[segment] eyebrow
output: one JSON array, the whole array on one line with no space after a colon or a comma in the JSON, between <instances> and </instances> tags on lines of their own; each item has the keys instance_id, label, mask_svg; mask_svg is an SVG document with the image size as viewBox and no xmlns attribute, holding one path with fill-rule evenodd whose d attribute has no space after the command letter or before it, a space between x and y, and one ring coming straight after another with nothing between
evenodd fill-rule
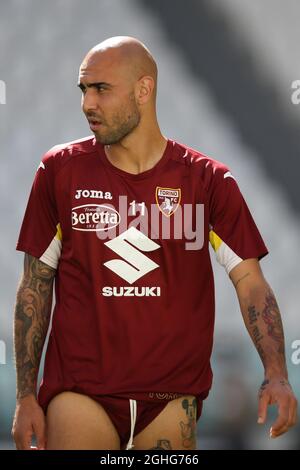
<instances>
[{"instance_id":1,"label":"eyebrow","mask_svg":"<svg viewBox=\"0 0 300 470\"><path fill-rule=\"evenodd\" d=\"M105 82L95 82L86 84L86 85L81 82L80 82L76 85L82 90L86 89L84 88L88 88L97 87L95 88L102 87L111 87L111 85L109 83Z\"/></svg>"}]
</instances>

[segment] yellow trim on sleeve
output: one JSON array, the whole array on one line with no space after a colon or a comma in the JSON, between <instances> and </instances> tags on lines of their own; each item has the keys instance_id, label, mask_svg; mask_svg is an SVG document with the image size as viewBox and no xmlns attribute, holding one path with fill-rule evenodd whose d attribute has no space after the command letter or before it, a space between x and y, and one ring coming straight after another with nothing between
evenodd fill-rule
<instances>
[{"instance_id":1,"label":"yellow trim on sleeve","mask_svg":"<svg viewBox=\"0 0 300 470\"><path fill-rule=\"evenodd\" d=\"M59 222L56 227L57 228L57 232L55 236L55 238L61 241L62 241L62 232L61 227Z\"/></svg>"},{"instance_id":2,"label":"yellow trim on sleeve","mask_svg":"<svg viewBox=\"0 0 300 470\"><path fill-rule=\"evenodd\" d=\"M209 235L209 240L211 244L211 245L216 253L222 243L222 239L212 230L210 230Z\"/></svg>"}]
</instances>

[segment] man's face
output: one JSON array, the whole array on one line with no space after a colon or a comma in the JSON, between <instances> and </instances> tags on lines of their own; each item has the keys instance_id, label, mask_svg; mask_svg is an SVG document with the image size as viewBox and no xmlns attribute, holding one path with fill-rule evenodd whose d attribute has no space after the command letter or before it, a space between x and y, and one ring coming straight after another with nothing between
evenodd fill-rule
<instances>
[{"instance_id":1,"label":"man's face","mask_svg":"<svg viewBox=\"0 0 300 470\"><path fill-rule=\"evenodd\" d=\"M88 119L91 129L94 133L97 141L105 145L114 144L119 142L137 127L140 121L140 113L135 99L134 88L134 81L126 67L118 64L117 60L109 60L106 58L101 58L101 54L96 54L81 65L79 73L79 86L82 91L82 109Z\"/></svg>"}]
</instances>

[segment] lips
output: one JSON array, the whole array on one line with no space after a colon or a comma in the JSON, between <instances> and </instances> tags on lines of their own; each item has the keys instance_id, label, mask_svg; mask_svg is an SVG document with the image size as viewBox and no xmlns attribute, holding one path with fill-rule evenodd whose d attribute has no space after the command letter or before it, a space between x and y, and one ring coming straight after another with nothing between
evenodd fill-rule
<instances>
[{"instance_id":1,"label":"lips","mask_svg":"<svg viewBox=\"0 0 300 470\"><path fill-rule=\"evenodd\" d=\"M91 115L93 114L88 115L87 113L86 117L89 123L90 127L91 130L93 131L99 129L100 125L101 127L102 121L96 116Z\"/></svg>"},{"instance_id":2,"label":"lips","mask_svg":"<svg viewBox=\"0 0 300 470\"><path fill-rule=\"evenodd\" d=\"M89 123L91 130L94 130L92 131L99 129L100 125L101 127L101 122L97 120L89 119Z\"/></svg>"}]
</instances>

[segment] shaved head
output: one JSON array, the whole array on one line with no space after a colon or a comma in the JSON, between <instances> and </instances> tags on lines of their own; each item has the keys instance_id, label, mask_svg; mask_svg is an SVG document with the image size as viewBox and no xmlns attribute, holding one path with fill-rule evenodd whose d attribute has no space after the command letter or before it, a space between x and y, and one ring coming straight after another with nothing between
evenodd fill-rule
<instances>
[{"instance_id":1,"label":"shaved head","mask_svg":"<svg viewBox=\"0 0 300 470\"><path fill-rule=\"evenodd\" d=\"M82 108L98 141L104 144L111 144L118 143L139 126L142 120L154 119L157 87L157 65L151 53L143 43L133 37L123 36L109 38L93 47L86 55L80 67L78 84L83 93L82 102Z\"/></svg>"},{"instance_id":2,"label":"shaved head","mask_svg":"<svg viewBox=\"0 0 300 470\"><path fill-rule=\"evenodd\" d=\"M84 60L88 63L89 60L97 60L98 55L100 54L119 64L119 66L126 68L133 79L138 80L144 75L148 75L152 77L156 86L157 78L157 65L152 55L147 47L140 41L135 38L126 36L117 36L109 38L93 47L86 56Z\"/></svg>"}]
</instances>

